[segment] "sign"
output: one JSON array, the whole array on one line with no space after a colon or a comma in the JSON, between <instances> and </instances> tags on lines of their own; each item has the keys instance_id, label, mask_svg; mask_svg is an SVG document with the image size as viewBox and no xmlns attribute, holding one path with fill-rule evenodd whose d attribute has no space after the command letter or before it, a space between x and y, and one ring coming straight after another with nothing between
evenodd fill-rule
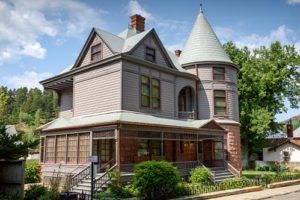
<instances>
[{"instance_id":1,"label":"sign","mask_svg":"<svg viewBox=\"0 0 300 200\"><path fill-rule=\"evenodd\" d=\"M98 161L98 156L89 156L89 161L95 163L99 162Z\"/></svg>"}]
</instances>

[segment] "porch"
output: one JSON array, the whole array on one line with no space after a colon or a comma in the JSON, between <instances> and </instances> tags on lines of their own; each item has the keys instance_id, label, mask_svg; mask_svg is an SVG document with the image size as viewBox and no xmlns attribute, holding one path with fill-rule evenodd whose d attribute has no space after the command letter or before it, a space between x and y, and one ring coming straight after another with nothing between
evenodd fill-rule
<instances>
[{"instance_id":1,"label":"porch","mask_svg":"<svg viewBox=\"0 0 300 200\"><path fill-rule=\"evenodd\" d=\"M116 130L93 132L92 137L92 155L97 155L98 157L97 171L100 173L116 164L116 168L125 173L132 173L134 165L141 162L151 160L165 160L172 163L176 166L183 176L188 175L189 171L197 166L216 167L224 167L225 162L224 137L224 133L215 133L208 131L206 135L203 131L196 133L190 133L168 132L132 130L120 129L121 130Z\"/></svg>"}]
</instances>

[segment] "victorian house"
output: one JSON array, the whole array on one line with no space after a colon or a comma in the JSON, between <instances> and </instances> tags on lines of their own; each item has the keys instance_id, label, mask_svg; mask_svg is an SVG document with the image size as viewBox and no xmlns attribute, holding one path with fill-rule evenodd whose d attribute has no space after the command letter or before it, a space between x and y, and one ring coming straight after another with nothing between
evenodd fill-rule
<instances>
[{"instance_id":1,"label":"victorian house","mask_svg":"<svg viewBox=\"0 0 300 200\"><path fill-rule=\"evenodd\" d=\"M51 176L54 170L73 174L73 185L77 184L87 177L90 169L89 156L94 155L98 156L97 172L100 179L105 170L117 169L123 174L131 174L134 164L149 160L166 160L177 166L183 176L192 168L199 166L224 168L237 176L241 168L240 138L237 84L237 73L238 67L230 59L223 49L217 37L201 10L200 11L183 49L171 52L164 47L154 28L144 30L145 24L145 18L139 15L131 16L131 25L118 35L113 34L97 28L92 29L74 65L62 73L41 82L45 89L55 90L59 96L60 113L58 118L40 127L41 145L41 161L44 180Z\"/></svg>"}]
</instances>

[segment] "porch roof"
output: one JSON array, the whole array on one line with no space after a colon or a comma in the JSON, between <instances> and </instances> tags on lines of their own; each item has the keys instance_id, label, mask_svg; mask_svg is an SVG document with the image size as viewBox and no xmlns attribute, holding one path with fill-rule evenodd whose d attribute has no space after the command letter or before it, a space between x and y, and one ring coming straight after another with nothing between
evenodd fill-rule
<instances>
[{"instance_id":1,"label":"porch roof","mask_svg":"<svg viewBox=\"0 0 300 200\"><path fill-rule=\"evenodd\" d=\"M168 127L190 129L195 129L195 130L199 129L207 124L211 122L215 122L219 128L219 130L226 130L217 124L214 119L197 120L193 120L175 119L156 116L146 114L142 113L127 111L116 111L114 112L109 112L96 114L92 115L84 116L69 118L58 118L38 128L41 131L61 130L66 129L88 127L97 126L106 124L119 123L140 125L144 125Z\"/></svg>"}]
</instances>

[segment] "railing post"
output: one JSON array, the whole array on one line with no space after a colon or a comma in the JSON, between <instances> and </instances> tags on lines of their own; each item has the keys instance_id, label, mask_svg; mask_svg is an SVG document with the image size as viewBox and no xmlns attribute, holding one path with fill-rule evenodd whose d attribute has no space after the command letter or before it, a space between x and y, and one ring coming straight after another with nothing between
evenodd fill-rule
<instances>
[{"instance_id":1,"label":"railing post","mask_svg":"<svg viewBox=\"0 0 300 200\"><path fill-rule=\"evenodd\" d=\"M120 172L120 130L118 126L115 130L115 138L116 146L115 144L116 148L116 166L118 171Z\"/></svg>"}]
</instances>

